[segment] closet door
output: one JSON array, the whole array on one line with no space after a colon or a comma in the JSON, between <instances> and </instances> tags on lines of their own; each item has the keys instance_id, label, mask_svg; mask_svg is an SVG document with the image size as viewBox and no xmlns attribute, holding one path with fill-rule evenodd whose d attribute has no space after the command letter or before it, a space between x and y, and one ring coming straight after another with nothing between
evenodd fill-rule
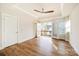
<instances>
[{"instance_id":1,"label":"closet door","mask_svg":"<svg viewBox=\"0 0 79 59\"><path fill-rule=\"evenodd\" d=\"M12 15L7 15L2 17L4 17L4 43L5 47L12 45L16 43L17 43L17 17L11 16Z\"/></svg>"}]
</instances>

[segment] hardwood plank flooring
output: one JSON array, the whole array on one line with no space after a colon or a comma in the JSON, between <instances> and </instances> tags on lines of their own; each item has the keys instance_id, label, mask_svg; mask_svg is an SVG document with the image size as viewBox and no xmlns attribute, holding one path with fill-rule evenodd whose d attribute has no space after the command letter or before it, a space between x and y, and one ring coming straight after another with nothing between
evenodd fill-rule
<instances>
[{"instance_id":1,"label":"hardwood plank flooring","mask_svg":"<svg viewBox=\"0 0 79 59\"><path fill-rule=\"evenodd\" d=\"M16 44L8 47L0 51L3 55L8 56L78 56L78 55L71 46L68 42L62 40L52 39L50 37L46 37L44 36L42 37L36 38L26 41L22 43Z\"/></svg>"}]
</instances>

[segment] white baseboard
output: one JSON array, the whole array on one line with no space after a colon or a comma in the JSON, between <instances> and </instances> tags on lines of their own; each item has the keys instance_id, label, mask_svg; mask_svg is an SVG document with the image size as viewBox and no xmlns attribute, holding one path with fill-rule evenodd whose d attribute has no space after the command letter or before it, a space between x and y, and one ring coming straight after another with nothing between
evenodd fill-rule
<instances>
[{"instance_id":1,"label":"white baseboard","mask_svg":"<svg viewBox=\"0 0 79 59\"><path fill-rule=\"evenodd\" d=\"M31 39L35 37L30 37L28 38L23 39L19 41L18 42L18 43L22 43L23 42Z\"/></svg>"},{"instance_id":2,"label":"white baseboard","mask_svg":"<svg viewBox=\"0 0 79 59\"><path fill-rule=\"evenodd\" d=\"M31 39L35 37L30 37L25 39L24 39L20 41L18 41L18 43L22 43L23 42ZM2 46L4 47L0 47L0 51L1 50L5 48L9 46ZM16 42L15 44L17 44Z\"/></svg>"},{"instance_id":3,"label":"white baseboard","mask_svg":"<svg viewBox=\"0 0 79 59\"><path fill-rule=\"evenodd\" d=\"M6 47L0 47L0 50L4 49Z\"/></svg>"}]
</instances>

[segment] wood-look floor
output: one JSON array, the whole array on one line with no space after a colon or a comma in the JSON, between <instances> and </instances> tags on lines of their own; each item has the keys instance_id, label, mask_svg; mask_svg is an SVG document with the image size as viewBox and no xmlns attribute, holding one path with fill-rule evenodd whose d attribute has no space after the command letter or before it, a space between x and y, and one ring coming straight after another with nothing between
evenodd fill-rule
<instances>
[{"instance_id":1,"label":"wood-look floor","mask_svg":"<svg viewBox=\"0 0 79 59\"><path fill-rule=\"evenodd\" d=\"M2 53L7 56L77 56L77 54L68 42L62 40L52 39L48 37L38 37L40 38L35 38L24 42L22 43L16 44L8 47L2 50L1 49L1 53Z\"/></svg>"}]
</instances>

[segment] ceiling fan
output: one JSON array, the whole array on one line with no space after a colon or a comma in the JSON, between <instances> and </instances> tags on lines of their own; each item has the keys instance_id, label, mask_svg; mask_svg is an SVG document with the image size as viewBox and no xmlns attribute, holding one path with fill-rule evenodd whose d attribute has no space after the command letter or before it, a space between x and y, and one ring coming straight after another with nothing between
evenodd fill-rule
<instances>
[{"instance_id":1,"label":"ceiling fan","mask_svg":"<svg viewBox=\"0 0 79 59\"><path fill-rule=\"evenodd\" d=\"M46 12L44 8L43 7L41 11L34 9L34 11L42 13L50 13L55 12L53 10L47 11Z\"/></svg>"}]
</instances>

